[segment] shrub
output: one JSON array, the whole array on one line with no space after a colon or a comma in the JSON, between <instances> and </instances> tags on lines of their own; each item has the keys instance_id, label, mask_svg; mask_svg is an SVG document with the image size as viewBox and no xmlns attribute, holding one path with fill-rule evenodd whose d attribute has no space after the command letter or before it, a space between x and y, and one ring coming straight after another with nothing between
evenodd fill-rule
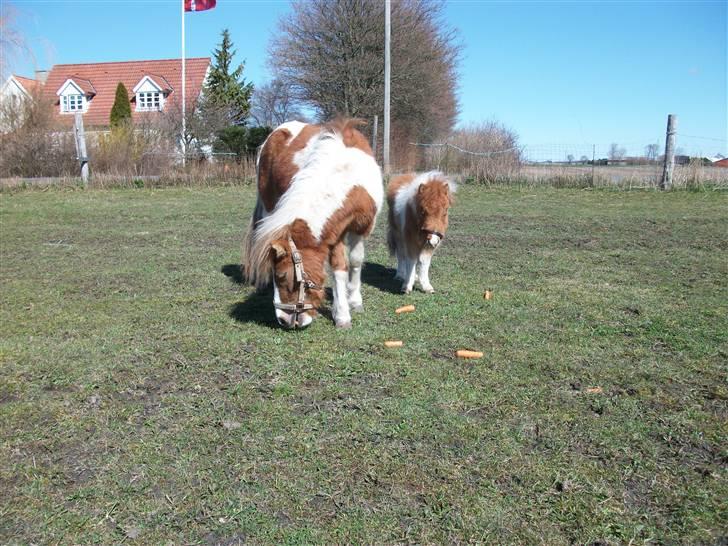
<instances>
[{"instance_id":1,"label":"shrub","mask_svg":"<svg viewBox=\"0 0 728 546\"><path fill-rule=\"evenodd\" d=\"M247 131L245 127L241 126L229 126L217 132L217 137L213 145L213 152L219 154L235 154L234 158L239 161L243 158L247 151Z\"/></svg>"},{"instance_id":2,"label":"shrub","mask_svg":"<svg viewBox=\"0 0 728 546\"><path fill-rule=\"evenodd\" d=\"M112 129L131 122L132 115L130 103L127 90L122 82L119 82L116 89L115 100L110 113L110 125Z\"/></svg>"},{"instance_id":3,"label":"shrub","mask_svg":"<svg viewBox=\"0 0 728 546\"><path fill-rule=\"evenodd\" d=\"M78 165L73 135L55 119L52 102L39 94L23 101L4 100L0 106L0 118L7 133L0 135L0 177L30 177L73 176L78 174Z\"/></svg>"},{"instance_id":4,"label":"shrub","mask_svg":"<svg viewBox=\"0 0 728 546\"><path fill-rule=\"evenodd\" d=\"M483 123L472 124L457 130L447 140L447 146L425 148L422 161L424 169L438 169L450 174L458 174L481 183L492 183L517 176L521 165L521 153L518 147L518 135L495 120Z\"/></svg>"}]
</instances>

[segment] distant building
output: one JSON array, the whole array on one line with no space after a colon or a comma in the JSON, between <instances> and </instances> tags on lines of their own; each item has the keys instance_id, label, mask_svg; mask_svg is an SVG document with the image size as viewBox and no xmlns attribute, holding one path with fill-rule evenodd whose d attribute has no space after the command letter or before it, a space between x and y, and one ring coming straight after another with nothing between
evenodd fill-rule
<instances>
[{"instance_id":1,"label":"distant building","mask_svg":"<svg viewBox=\"0 0 728 546\"><path fill-rule=\"evenodd\" d=\"M181 59L154 60L55 65L48 73L46 81L11 76L0 91L0 99L16 96L27 98L38 92L53 104L58 119L71 125L75 112L82 112L85 127L103 128L108 126L118 84L123 83L129 94L133 120L138 121L149 115L175 107L180 108L182 92ZM188 58L186 62L186 99L189 107L195 102L201 91L210 68L210 57L200 58Z\"/></svg>"},{"instance_id":2,"label":"distant building","mask_svg":"<svg viewBox=\"0 0 728 546\"><path fill-rule=\"evenodd\" d=\"M728 168L728 158L725 158L712 162L712 166L726 168Z\"/></svg>"},{"instance_id":3,"label":"distant building","mask_svg":"<svg viewBox=\"0 0 728 546\"><path fill-rule=\"evenodd\" d=\"M46 73L38 71L36 79L15 75L11 75L0 87L0 133L12 131L23 123L25 114L24 105L25 101L31 100L42 92L43 78Z\"/></svg>"},{"instance_id":4,"label":"distant building","mask_svg":"<svg viewBox=\"0 0 728 546\"><path fill-rule=\"evenodd\" d=\"M26 99L31 97L42 88L43 81L36 79L29 78L17 75L11 75L0 88L0 100Z\"/></svg>"}]
</instances>

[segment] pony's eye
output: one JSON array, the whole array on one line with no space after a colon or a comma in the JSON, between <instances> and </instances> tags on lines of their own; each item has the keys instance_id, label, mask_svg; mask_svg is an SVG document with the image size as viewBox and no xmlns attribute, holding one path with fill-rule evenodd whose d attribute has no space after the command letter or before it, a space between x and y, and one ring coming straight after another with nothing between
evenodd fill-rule
<instances>
[{"instance_id":1,"label":"pony's eye","mask_svg":"<svg viewBox=\"0 0 728 546\"><path fill-rule=\"evenodd\" d=\"M276 280L283 282L287 279L287 272L282 272L284 273L276 273L275 276Z\"/></svg>"}]
</instances>

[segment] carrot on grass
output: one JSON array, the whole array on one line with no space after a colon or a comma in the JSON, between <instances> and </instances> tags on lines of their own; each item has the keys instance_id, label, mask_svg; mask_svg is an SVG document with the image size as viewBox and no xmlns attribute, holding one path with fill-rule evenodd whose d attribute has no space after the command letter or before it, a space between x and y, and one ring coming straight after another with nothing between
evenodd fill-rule
<instances>
[{"instance_id":1,"label":"carrot on grass","mask_svg":"<svg viewBox=\"0 0 728 546\"><path fill-rule=\"evenodd\" d=\"M482 352L467 350L457 350L456 352L456 356L460 358L480 358L484 357Z\"/></svg>"}]
</instances>

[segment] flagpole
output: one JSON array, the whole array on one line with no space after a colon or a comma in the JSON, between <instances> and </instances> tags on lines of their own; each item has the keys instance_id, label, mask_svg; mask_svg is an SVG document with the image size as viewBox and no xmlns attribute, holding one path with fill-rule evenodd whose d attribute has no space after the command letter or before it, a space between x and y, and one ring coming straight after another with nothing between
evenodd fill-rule
<instances>
[{"instance_id":1,"label":"flagpole","mask_svg":"<svg viewBox=\"0 0 728 546\"><path fill-rule=\"evenodd\" d=\"M181 5L181 18L182 56L182 155L183 168L186 164L186 70L185 37L185 4L184 0L178 0Z\"/></svg>"}]
</instances>

